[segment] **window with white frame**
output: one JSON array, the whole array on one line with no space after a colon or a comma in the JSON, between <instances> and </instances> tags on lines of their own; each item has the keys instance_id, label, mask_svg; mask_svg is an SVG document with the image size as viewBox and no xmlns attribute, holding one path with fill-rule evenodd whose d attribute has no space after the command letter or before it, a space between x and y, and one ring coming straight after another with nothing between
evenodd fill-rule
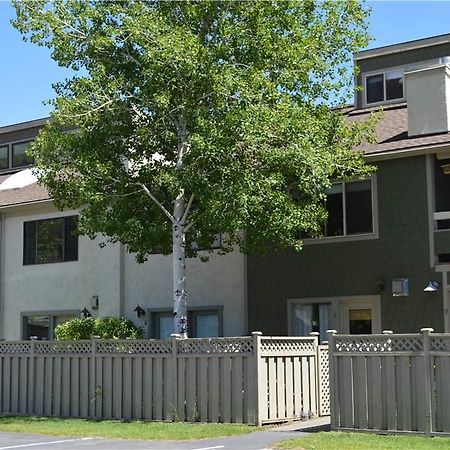
<instances>
[{"instance_id":1,"label":"window with white frame","mask_svg":"<svg viewBox=\"0 0 450 450\"><path fill-rule=\"evenodd\" d=\"M365 80L366 105L384 102L399 100L404 98L404 69L395 69L374 74L366 75Z\"/></svg>"},{"instance_id":2,"label":"window with white frame","mask_svg":"<svg viewBox=\"0 0 450 450\"><path fill-rule=\"evenodd\" d=\"M327 192L327 200L326 205L328 213L328 219L325 228L325 236L330 237L359 235L372 233L374 232L373 215L373 198L372 179L369 179L361 181L341 182L334 183Z\"/></svg>"}]
</instances>

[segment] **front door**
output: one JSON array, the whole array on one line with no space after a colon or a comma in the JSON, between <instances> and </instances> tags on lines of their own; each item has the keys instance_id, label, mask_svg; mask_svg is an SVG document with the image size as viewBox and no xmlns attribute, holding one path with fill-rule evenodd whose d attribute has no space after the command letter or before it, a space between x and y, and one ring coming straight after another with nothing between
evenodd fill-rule
<instances>
[{"instance_id":1,"label":"front door","mask_svg":"<svg viewBox=\"0 0 450 450\"><path fill-rule=\"evenodd\" d=\"M381 333L379 302L375 300L349 301L344 301L341 306L341 315L342 332L345 334L366 334Z\"/></svg>"}]
</instances>

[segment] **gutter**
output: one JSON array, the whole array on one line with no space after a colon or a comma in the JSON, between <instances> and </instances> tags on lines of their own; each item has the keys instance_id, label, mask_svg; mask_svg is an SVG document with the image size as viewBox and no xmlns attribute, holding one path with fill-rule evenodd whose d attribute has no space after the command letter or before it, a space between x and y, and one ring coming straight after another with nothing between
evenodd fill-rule
<instances>
[{"instance_id":1,"label":"gutter","mask_svg":"<svg viewBox=\"0 0 450 450\"><path fill-rule=\"evenodd\" d=\"M368 162L403 158L430 154L435 153L439 150L448 150L450 158L450 142L446 142L448 143L430 145L426 144L422 146L413 147L405 149L393 150L395 151L389 150L368 154L364 154L364 157Z\"/></svg>"}]
</instances>

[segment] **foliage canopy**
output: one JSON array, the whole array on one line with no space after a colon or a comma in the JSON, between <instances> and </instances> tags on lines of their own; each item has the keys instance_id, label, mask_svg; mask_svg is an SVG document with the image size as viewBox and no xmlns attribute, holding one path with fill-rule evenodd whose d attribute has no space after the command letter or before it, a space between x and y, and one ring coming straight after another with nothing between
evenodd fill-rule
<instances>
[{"instance_id":1,"label":"foliage canopy","mask_svg":"<svg viewBox=\"0 0 450 450\"><path fill-rule=\"evenodd\" d=\"M78 75L54 86L57 94L51 121L40 134L33 148L41 182L45 184L58 207L81 208L80 231L92 236L101 231L112 241L121 241L143 261L152 253L172 253L172 226L160 208L172 211L175 197L182 195L190 207L186 236L188 256L196 254L189 243L208 248L218 231L225 234L222 250L228 252L237 244L244 251L262 250L269 241L280 247L300 246L299 229L314 235L320 234L326 217L325 192L334 178L362 177L369 172L360 155L350 151L369 135L370 124L347 123L342 116L328 107L332 99L342 99L352 78L344 74L351 55L367 43L366 23L367 12L357 0L247 2L227 1L188 1L184 2L144 1L35 0L14 3L18 15L13 25L35 44L49 47L57 64L76 70ZM179 147L182 134L186 139L186 148L181 165Z\"/></svg>"}]
</instances>

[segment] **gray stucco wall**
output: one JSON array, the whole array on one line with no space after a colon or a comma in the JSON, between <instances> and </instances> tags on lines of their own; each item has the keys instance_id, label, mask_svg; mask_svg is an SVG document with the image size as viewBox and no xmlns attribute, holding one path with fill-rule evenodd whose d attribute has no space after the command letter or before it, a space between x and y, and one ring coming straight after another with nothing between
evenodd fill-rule
<instances>
[{"instance_id":1,"label":"gray stucco wall","mask_svg":"<svg viewBox=\"0 0 450 450\"><path fill-rule=\"evenodd\" d=\"M421 327L432 326L437 331L443 331L442 292L430 294L422 292L429 280L441 281L441 276L429 268L429 249L426 182L426 157L414 157L378 163L377 181L378 192L379 239L306 245L300 253L290 250L269 253L265 256L249 256L248 261L248 306L249 330L261 330L265 334L286 334L288 330L287 317L287 298L297 298L372 295L381 295L381 327L399 332L417 332ZM393 297L391 291L391 280L398 277L409 277L410 297ZM378 281L384 281L384 288L381 292L377 286Z\"/></svg>"},{"instance_id":2,"label":"gray stucco wall","mask_svg":"<svg viewBox=\"0 0 450 450\"><path fill-rule=\"evenodd\" d=\"M357 64L360 69L356 82L358 86L362 86L362 73L411 64L422 61L430 60L446 56L450 56L450 44L443 44L430 47L428 47L385 55L357 61ZM362 108L362 98L363 94L360 90L357 94L357 108Z\"/></svg>"}]
</instances>

